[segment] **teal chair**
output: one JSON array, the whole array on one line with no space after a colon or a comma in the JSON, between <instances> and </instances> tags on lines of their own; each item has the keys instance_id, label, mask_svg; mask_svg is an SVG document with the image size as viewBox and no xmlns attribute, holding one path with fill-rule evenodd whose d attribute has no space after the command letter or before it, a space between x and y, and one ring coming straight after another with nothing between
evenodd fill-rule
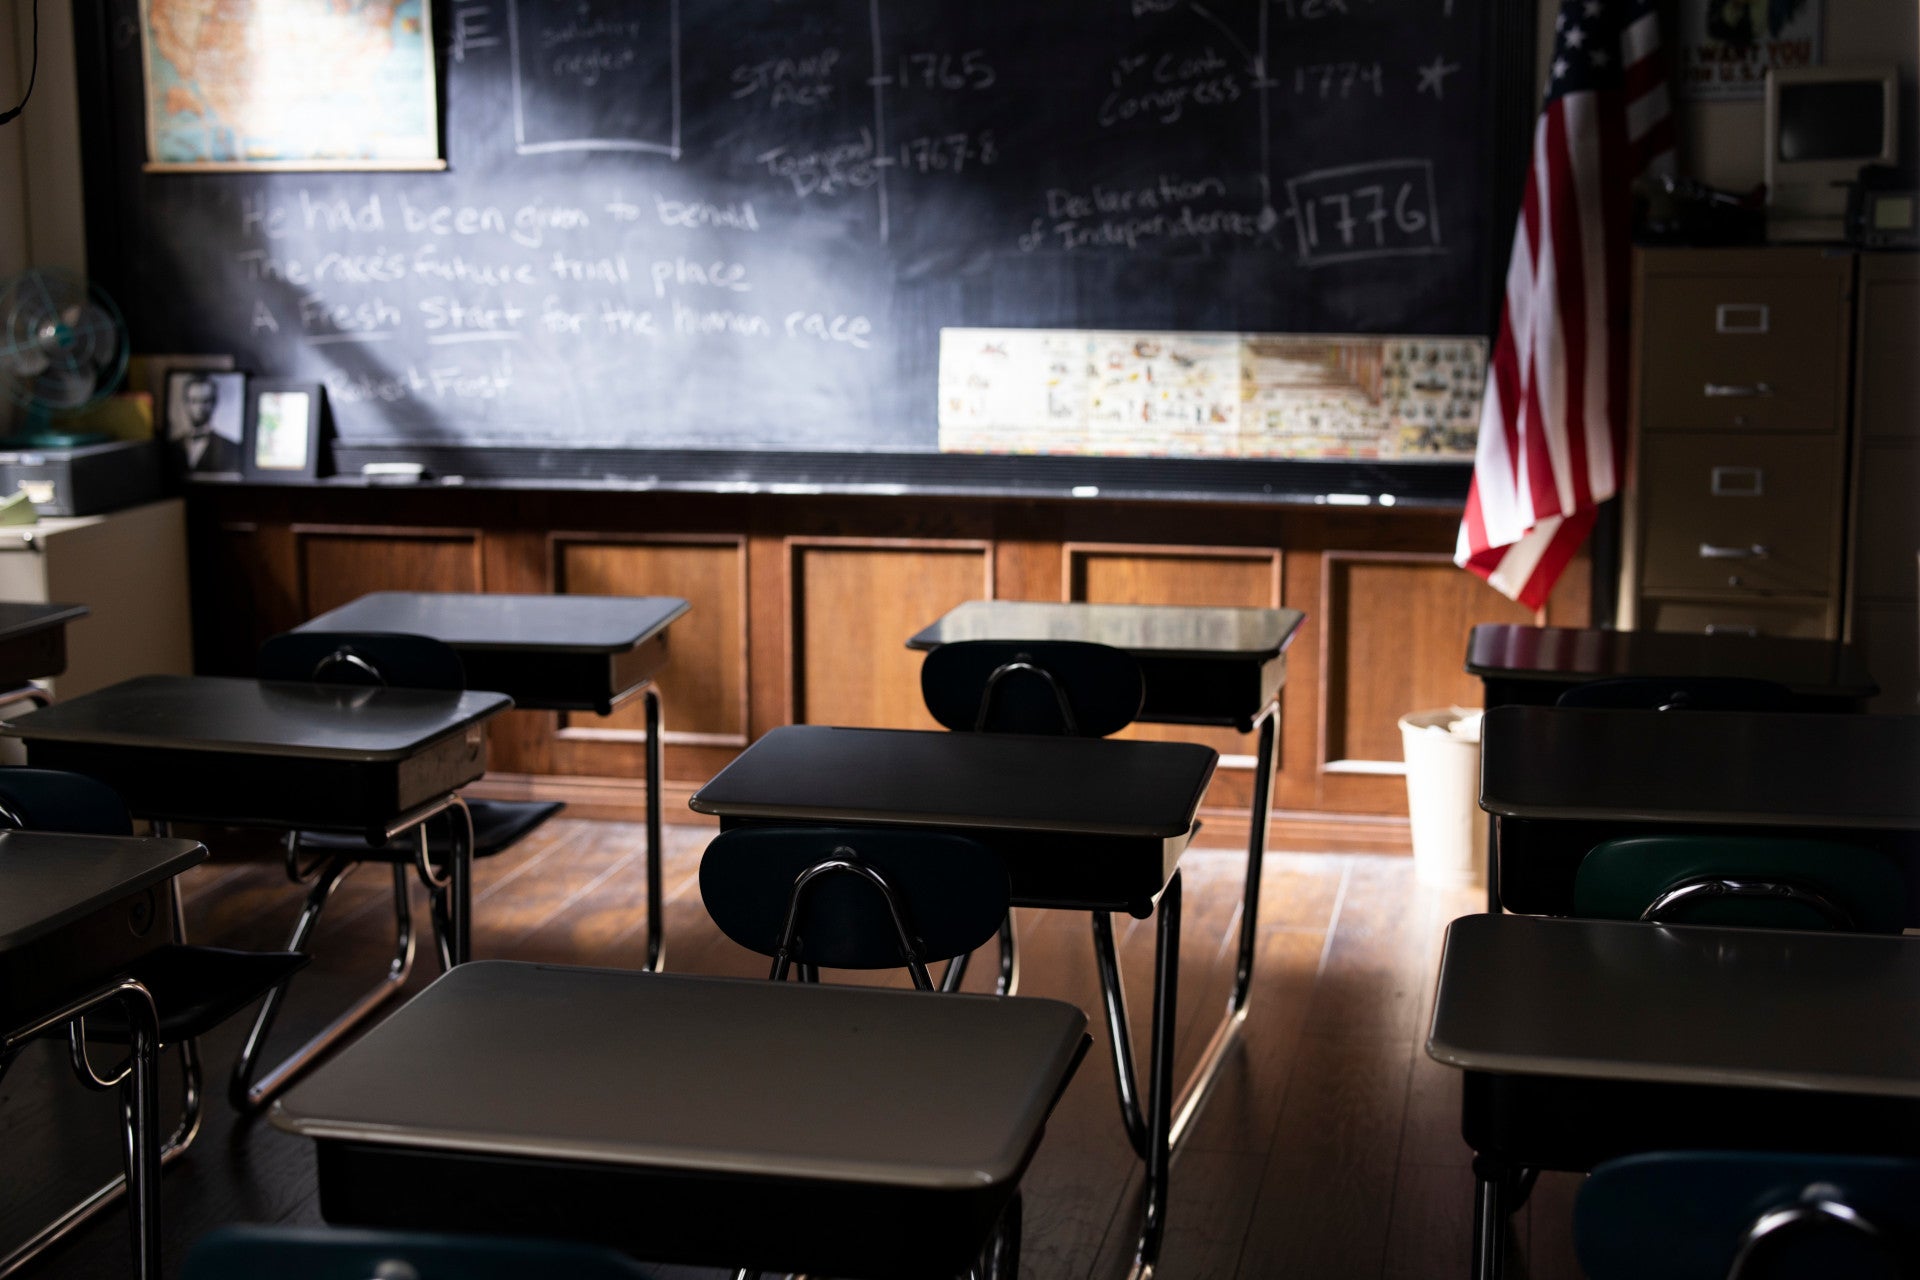
<instances>
[{"instance_id":1,"label":"teal chair","mask_svg":"<svg viewBox=\"0 0 1920 1280\"><path fill-rule=\"evenodd\" d=\"M1582 1272L1591 1280L1798 1280L1808 1277L1845 1277L1849 1280L1905 1280L1920 1273L1920 1255L1913 1228L1913 1206L1920 1202L1920 1161L1891 1158L1732 1152L1657 1152L1619 1159L1597 1166L1583 1185L1575 1204L1574 1241Z\"/></svg>"},{"instance_id":2,"label":"teal chair","mask_svg":"<svg viewBox=\"0 0 1920 1280\"><path fill-rule=\"evenodd\" d=\"M1574 915L1583 918L1641 920L1704 925L1899 933L1906 923L1908 890L1904 877L1888 857L1872 849L1815 839L1709 834L1642 836L1605 841L1590 850L1578 867L1574 889Z\"/></svg>"},{"instance_id":3,"label":"teal chair","mask_svg":"<svg viewBox=\"0 0 1920 1280\"><path fill-rule=\"evenodd\" d=\"M649 1280L650 1273L625 1256L604 1248L567 1242L348 1229L237 1226L218 1229L197 1242L185 1262L180 1280L417 1280L531 1280L535 1277L552 1277L556 1280Z\"/></svg>"}]
</instances>

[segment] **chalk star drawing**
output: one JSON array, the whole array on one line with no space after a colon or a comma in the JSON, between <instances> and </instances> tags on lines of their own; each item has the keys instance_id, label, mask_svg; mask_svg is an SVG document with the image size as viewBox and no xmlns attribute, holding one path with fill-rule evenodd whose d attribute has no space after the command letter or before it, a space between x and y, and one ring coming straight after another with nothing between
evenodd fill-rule
<instances>
[{"instance_id":1,"label":"chalk star drawing","mask_svg":"<svg viewBox=\"0 0 1920 1280\"><path fill-rule=\"evenodd\" d=\"M1431 91L1437 100L1444 100L1444 78L1460 69L1460 64L1447 62L1437 54L1432 62L1417 68L1419 78L1416 93Z\"/></svg>"}]
</instances>

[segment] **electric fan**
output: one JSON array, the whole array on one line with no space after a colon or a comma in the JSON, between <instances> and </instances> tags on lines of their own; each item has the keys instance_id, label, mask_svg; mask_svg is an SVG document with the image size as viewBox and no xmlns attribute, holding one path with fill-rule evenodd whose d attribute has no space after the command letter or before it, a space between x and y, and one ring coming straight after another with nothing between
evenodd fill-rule
<instances>
[{"instance_id":1,"label":"electric fan","mask_svg":"<svg viewBox=\"0 0 1920 1280\"><path fill-rule=\"evenodd\" d=\"M0 393L26 410L25 424L5 441L9 444L46 448L74 448L108 441L105 434L61 431L54 426L55 420L74 416L106 398L117 387L127 367L129 352L126 328L117 307L105 293L65 271L34 268L0 286Z\"/></svg>"}]
</instances>

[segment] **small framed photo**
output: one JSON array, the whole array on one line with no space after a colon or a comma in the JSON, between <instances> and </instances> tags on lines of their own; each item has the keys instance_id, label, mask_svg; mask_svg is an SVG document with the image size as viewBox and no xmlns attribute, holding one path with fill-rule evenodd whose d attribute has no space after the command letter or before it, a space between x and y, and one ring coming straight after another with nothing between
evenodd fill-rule
<instances>
[{"instance_id":1,"label":"small framed photo","mask_svg":"<svg viewBox=\"0 0 1920 1280\"><path fill-rule=\"evenodd\" d=\"M256 378L250 383L245 440L245 476L256 482L309 482L318 478L324 389L319 383L283 381Z\"/></svg>"},{"instance_id":2,"label":"small framed photo","mask_svg":"<svg viewBox=\"0 0 1920 1280\"><path fill-rule=\"evenodd\" d=\"M239 478L243 473L243 449L246 415L246 375L240 372L175 369L167 374L164 410L165 435L180 474L190 478L205 477Z\"/></svg>"}]
</instances>

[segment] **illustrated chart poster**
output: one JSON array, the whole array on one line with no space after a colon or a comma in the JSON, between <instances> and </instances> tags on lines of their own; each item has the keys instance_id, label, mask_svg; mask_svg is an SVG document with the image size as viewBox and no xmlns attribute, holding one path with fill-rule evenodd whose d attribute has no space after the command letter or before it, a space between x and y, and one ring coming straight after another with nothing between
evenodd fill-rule
<instances>
[{"instance_id":1,"label":"illustrated chart poster","mask_svg":"<svg viewBox=\"0 0 1920 1280\"><path fill-rule=\"evenodd\" d=\"M939 438L942 452L1188 457L1453 460L1473 457L1489 350L1483 337L1304 335L947 328L940 335Z\"/></svg>"},{"instance_id":2,"label":"illustrated chart poster","mask_svg":"<svg viewBox=\"0 0 1920 1280\"><path fill-rule=\"evenodd\" d=\"M141 0L149 169L438 167L439 132L429 0Z\"/></svg>"}]
</instances>

